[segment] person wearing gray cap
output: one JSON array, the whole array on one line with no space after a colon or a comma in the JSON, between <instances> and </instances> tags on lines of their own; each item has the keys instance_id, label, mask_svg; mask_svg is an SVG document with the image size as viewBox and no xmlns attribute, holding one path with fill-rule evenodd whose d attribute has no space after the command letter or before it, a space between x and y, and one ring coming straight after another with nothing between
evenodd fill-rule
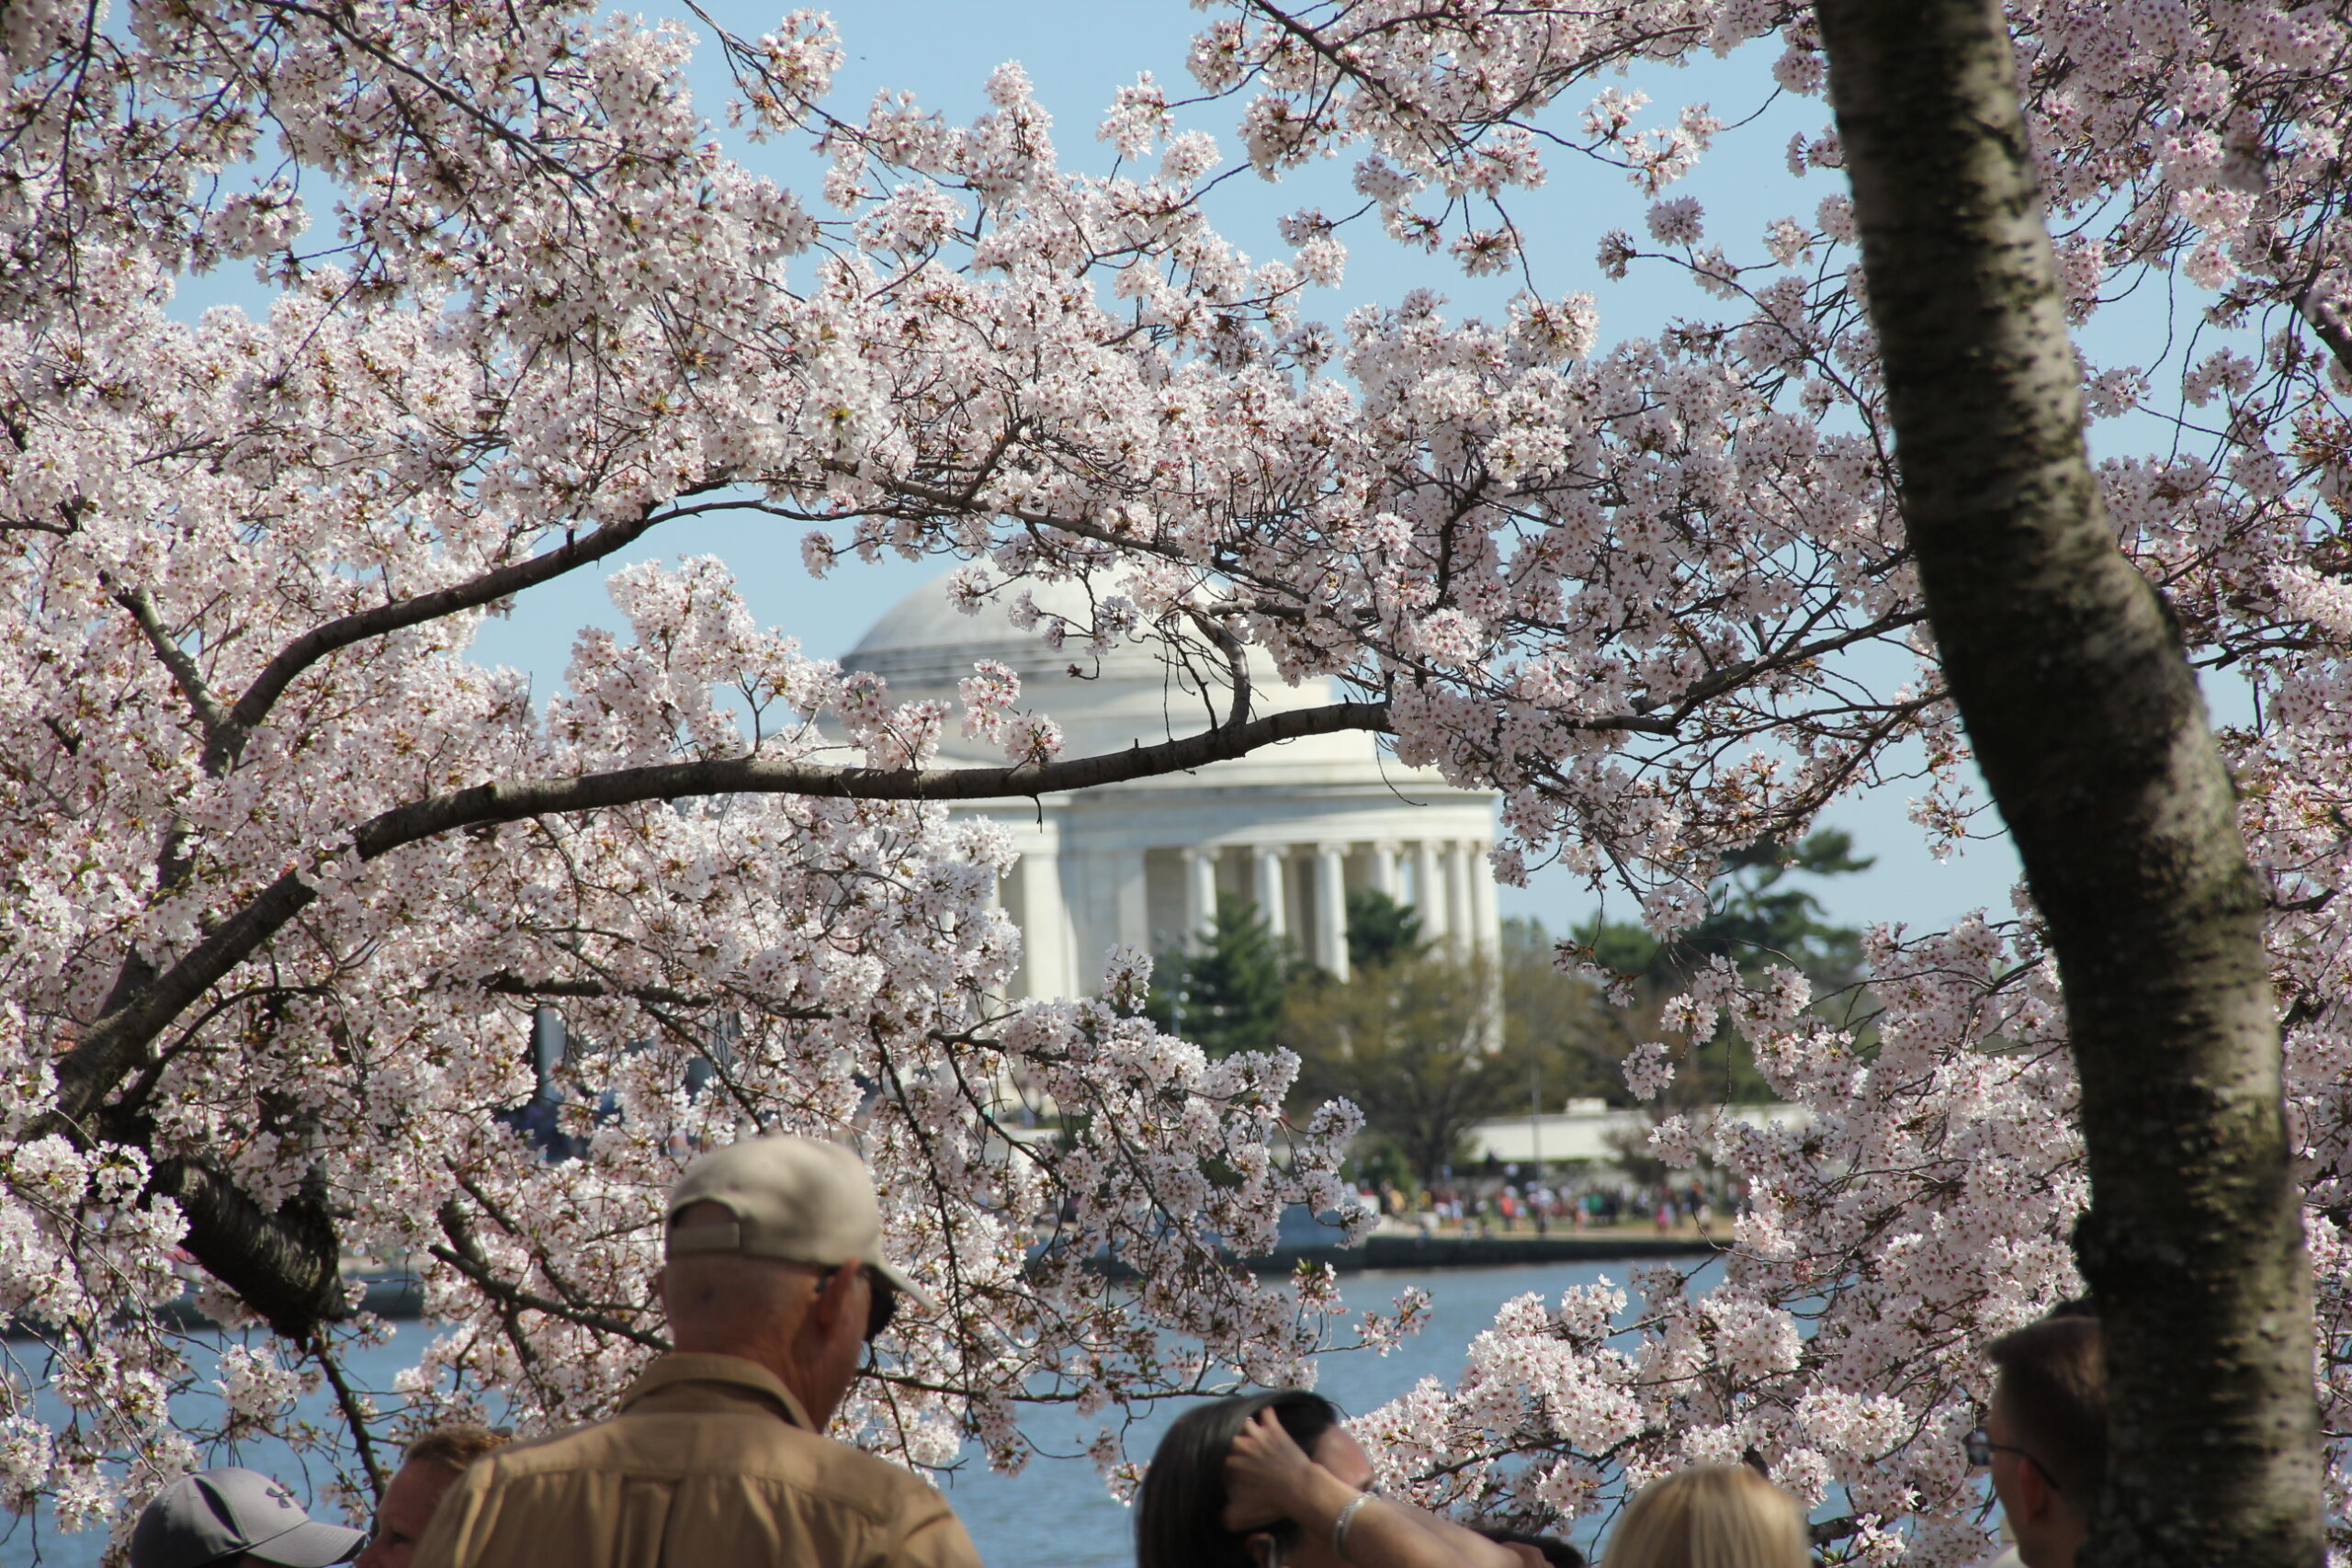
<instances>
[{"instance_id":1,"label":"person wearing gray cap","mask_svg":"<svg viewBox=\"0 0 2352 1568\"><path fill-rule=\"evenodd\" d=\"M243 1563L272 1564L284 1568L324 1568L351 1560L368 1539L364 1531L313 1521L287 1489L265 1474L239 1467L222 1467L183 1476L154 1496L134 1524L129 1552L130 1568L233 1568Z\"/></svg>"},{"instance_id":2,"label":"person wearing gray cap","mask_svg":"<svg viewBox=\"0 0 2352 1568\"><path fill-rule=\"evenodd\" d=\"M712 1568L716 1564L788 1563L799 1568L979 1568L970 1538L936 1490L897 1466L822 1435L857 1373L865 1344L887 1327L899 1298L930 1306L907 1276L882 1258L880 1216L869 1173L849 1150L807 1138L774 1135L746 1140L697 1158L671 1190L665 1214L665 1264L656 1280L675 1348L653 1359L625 1393L612 1419L479 1460L444 1499L413 1560L414 1568Z\"/></svg>"}]
</instances>

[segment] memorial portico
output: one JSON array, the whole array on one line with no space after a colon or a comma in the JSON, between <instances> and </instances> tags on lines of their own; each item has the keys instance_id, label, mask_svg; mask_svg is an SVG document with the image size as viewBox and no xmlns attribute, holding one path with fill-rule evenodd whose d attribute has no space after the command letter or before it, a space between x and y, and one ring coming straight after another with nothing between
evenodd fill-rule
<instances>
[{"instance_id":1,"label":"memorial portico","mask_svg":"<svg viewBox=\"0 0 2352 1568\"><path fill-rule=\"evenodd\" d=\"M1346 976L1345 904L1350 892L1379 891L1416 909L1424 937L1491 956L1498 947L1498 920L1490 867L1495 795L1453 788L1432 772L1399 766L1370 733L1307 737L1188 773L974 808L1011 830L1020 857L1000 895L1025 940L1018 994L1065 997L1096 990L1106 952L1116 943L1156 954L1172 950L1208 929L1220 894L1254 901L1270 929L1325 971ZM1147 646L1124 645L1099 660L1083 681L1067 677L1070 657L1012 627L1001 608L960 615L937 582L918 591L883 617L843 663L885 676L893 700L957 700L956 686L978 659L1001 660L1023 677L1023 705L1054 716L1065 728L1065 755L1098 754L1201 729L1202 694L1183 692ZM1253 652L1250 679L1259 713L1320 705L1323 690L1285 687L1269 662ZM1078 617L1088 603L1078 588L1035 588L1039 607ZM940 765L1000 763L1002 758L962 740L941 748Z\"/></svg>"}]
</instances>

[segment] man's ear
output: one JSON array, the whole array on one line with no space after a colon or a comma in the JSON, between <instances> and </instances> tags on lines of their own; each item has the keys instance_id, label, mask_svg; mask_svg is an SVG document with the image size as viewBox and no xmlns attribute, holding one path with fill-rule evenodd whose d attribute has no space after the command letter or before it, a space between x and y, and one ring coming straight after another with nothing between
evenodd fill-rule
<instances>
[{"instance_id":1,"label":"man's ear","mask_svg":"<svg viewBox=\"0 0 2352 1568\"><path fill-rule=\"evenodd\" d=\"M2017 1457L2016 1487L2018 1510L2029 1521L2038 1521L2047 1517L2058 1498L2058 1493L2039 1465L2021 1454Z\"/></svg>"},{"instance_id":2,"label":"man's ear","mask_svg":"<svg viewBox=\"0 0 2352 1568\"><path fill-rule=\"evenodd\" d=\"M824 1277L811 1295L808 1307L809 1320L822 1334L829 1336L835 1331L841 1319L850 1312L852 1295L862 1266L854 1260L839 1267Z\"/></svg>"}]
</instances>

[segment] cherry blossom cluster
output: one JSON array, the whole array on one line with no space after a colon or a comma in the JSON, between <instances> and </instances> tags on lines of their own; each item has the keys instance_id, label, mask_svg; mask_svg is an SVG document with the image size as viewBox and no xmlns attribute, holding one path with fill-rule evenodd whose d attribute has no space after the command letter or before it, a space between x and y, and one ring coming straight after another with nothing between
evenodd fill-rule
<instances>
[{"instance_id":1,"label":"cherry blossom cluster","mask_svg":"<svg viewBox=\"0 0 2352 1568\"><path fill-rule=\"evenodd\" d=\"M1458 318L1430 290L1316 321L1313 290L1341 279L1347 220L1294 214L1284 260L1245 255L1203 213L1227 152L1148 74L1108 107L1109 173L1069 171L1023 73L1000 68L968 126L888 95L853 113L827 96L842 42L808 12L755 40L647 28L565 2L132 0L118 22L53 0L18 0L0 21L0 573L16 633L0 659L0 1310L46 1336L0 1370L0 1501L102 1528L219 1438L275 1431L359 1480L401 1420L488 1409L538 1427L598 1413L661 1326L646 1302L661 1192L695 1149L763 1127L850 1138L876 1167L893 1243L945 1305L893 1331L844 1430L915 1462L945 1463L967 1438L1017 1468L1028 1401L1095 1411L1232 1381L1304 1382L1334 1332L1329 1277L1257 1285L1226 1254L1265 1249L1284 1202L1339 1209L1351 1107L1286 1119L1287 1055L1210 1058L1137 1016L1148 962L1111 953L1097 997L1007 1002L1019 937L992 901L1011 845L923 796L950 726L1032 771L1057 765L1064 738L1001 666L975 668L955 703L910 703L753 624L718 560L613 574L625 634L583 633L552 696L466 657L481 616L697 515L795 527L819 573L891 553L952 561L960 608L992 600L1076 667L1138 640L1224 702L1210 738L1254 734L1250 669L1338 687L1330 721L1385 730L1399 760L1503 795L1502 879L1551 863L1629 886L1661 933L1699 917L1717 856L1897 778L1935 840L1980 831L1904 538L1835 133L1784 150L1821 197L1744 240L1668 187L1733 130L1706 105L1655 115L1614 68L1762 42L1758 90L1821 95L1819 44L1798 6L1655 0L1585 12L1454 0L1219 15L1185 62L1204 93L1244 96L1235 155L1266 175L1362 141L1354 188L1386 237L1492 273L1529 244L1501 206L1563 145L1623 172L1654 199L1641 231L1589 235L1600 280L1679 268L1719 310L1608 342L1593 294L1521 295L1494 321ZM1834 1551L1851 1560L1961 1563L1983 1544L1956 1438L1982 1416L1984 1341L2076 1288L2064 1237L2085 1196L2054 982L2026 908L2012 921L1873 939L1868 1028L1835 1026L1795 976L1701 975L1626 1068L1645 1095L1725 1020L1808 1122L1790 1131L1669 1117L1659 1152L1719 1161L1747 1194L1718 1282L1668 1273L1503 1311L1464 1377L1369 1416L1394 1479L1442 1502L1537 1520L1597 1511L1674 1463L1751 1453L1809 1500L1845 1499ZM2092 416L2155 438L2100 469L2121 544L2170 596L2194 659L2247 681L2254 714L2226 737L2278 911L2274 944L2319 1292L2329 1430L2352 1430L2352 1114L2346 589L2345 22L2318 7L2143 0L2012 7L2018 62L2076 320L2136 287L2180 287L2205 313L2182 363L2084 366ZM343 1349L378 1332L333 1273L343 1252L409 1261L439 1334L394 1391L351 1387ZM724 55L749 133L815 140L826 173L797 194L726 153L684 86L694 47ZM209 1371L209 1430L171 1423L192 1362L153 1311L193 1282L195 1304L250 1338ZM170 314L179 278L251 265L277 289L268 313ZM560 1014L572 1049L551 1087L533 1076L532 1031ZM1031 584L1085 582L1087 615L1041 612ZM295 1423L290 1401L315 1389L344 1415L333 1434ZM1355 1330L1380 1344L1419 1321L1410 1299ZM36 1381L73 1414L36 1419Z\"/></svg>"},{"instance_id":2,"label":"cherry blossom cluster","mask_svg":"<svg viewBox=\"0 0 2352 1568\"><path fill-rule=\"evenodd\" d=\"M1004 1002L1018 938L992 898L1012 857L1003 839L925 805L787 790L708 797L689 787L602 807L524 814L371 850L364 825L485 785L736 762L835 771L921 769L956 715L891 695L753 625L717 561L614 574L626 634L583 633L552 701L464 657L474 626L504 600L700 510L796 505L873 458L898 389L837 333L868 262L846 247L791 293L783 265L819 237L792 197L717 157L683 96L680 39L541 6L502 42L469 10L397 6L330 17L242 8L145 17L127 34L83 32L69 12L11 11L11 70L83 91L11 100L6 488L6 586L23 634L7 663L9 772L0 854L22 915L8 929L0 1311L41 1331L0 1378L8 1499L46 1502L60 1525L125 1527L139 1500L219 1440L271 1432L349 1468L383 1463L382 1394L405 1396L404 1426L469 1408L543 1428L605 1409L661 1325L648 1306L662 1193L694 1151L763 1127L850 1139L876 1168L894 1244L946 1304L888 1342L844 1429L914 1461L946 1462L975 1434L1005 1466L1026 1454L1013 1412L1039 1398L1095 1408L1231 1380L1301 1381L1334 1298L1255 1283L1224 1258L1268 1246L1283 1206L1352 1207L1335 1176L1352 1116L1287 1124L1288 1056L1210 1061L1135 1012L1148 968L1118 959L1098 1000ZM344 1289L288 1303L241 1247L258 1229L324 1261L356 1253L414 1268L441 1335L395 1391L350 1388L342 1352L379 1332ZM98 1032L287 886L302 908L134 1049L93 1097L74 1081ZM294 168L346 192L340 234L313 254L292 197L272 186L272 220L208 203L210 175L271 141ZM234 231L286 284L269 317L170 318L171 281ZM175 1426L165 1402L194 1378L187 1343L154 1315L193 1280L198 1309L257 1337L207 1372L220 1415L209 1429ZM998 728L1013 761L1051 758L1059 733L979 672L961 721ZM804 18L756 51L762 81L815 90L824 33ZM554 1086L534 1080L531 1032L557 1011L571 1047ZM289 1401L328 1386L345 1419L334 1437L296 1419ZM229 1195L232 1223L187 1224L194 1190ZM1153 1282L1128 1292L1091 1266L1110 1251ZM986 306L1019 316L1051 289L1035 279ZM33 1415L40 1385L71 1413L53 1427ZM896 246L921 225L853 225Z\"/></svg>"},{"instance_id":3,"label":"cherry blossom cluster","mask_svg":"<svg viewBox=\"0 0 2352 1568\"><path fill-rule=\"evenodd\" d=\"M1672 1114L1654 1126L1651 1145L1669 1163L1713 1159L1744 1195L1719 1276L1655 1267L1633 1271L1634 1293L1606 1285L1510 1303L1472 1346L1464 1379L1450 1390L1433 1382L1363 1419L1394 1480L1431 1498L1543 1522L1606 1512L1639 1483L1685 1464L1752 1459L1817 1510L1838 1490L1838 1552L1853 1559L1962 1565L1986 1554L1982 1491L1969 1481L1960 1438L1981 1420L1991 1382L1981 1345L2081 1289L2064 1235L2087 1197L2054 968L2026 933L1972 921L1922 942L1873 931L1869 953L1880 1010L1864 1036L1811 1011L1804 980L1786 971L1750 987L1720 970L1677 1008L1684 1040L1709 1038L1722 1018L1740 1032L1777 1094L1807 1111L1802 1124L1766 1128L1715 1115Z\"/></svg>"}]
</instances>

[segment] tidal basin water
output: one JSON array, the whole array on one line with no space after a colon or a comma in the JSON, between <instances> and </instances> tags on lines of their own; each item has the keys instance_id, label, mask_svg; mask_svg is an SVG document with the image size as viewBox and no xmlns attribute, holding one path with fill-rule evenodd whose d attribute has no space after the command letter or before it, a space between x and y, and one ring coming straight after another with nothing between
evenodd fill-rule
<instances>
[{"instance_id":1,"label":"tidal basin water","mask_svg":"<svg viewBox=\"0 0 2352 1568\"><path fill-rule=\"evenodd\" d=\"M1037 1459L1017 1478L990 1474L977 1457L942 1483L991 1568L1125 1568L1133 1562L1130 1511L1107 1495L1098 1472L1080 1451L1101 1423L1047 1413L1031 1424L1041 1448L1079 1457ZM1318 1389L1351 1414L1364 1413L1408 1391L1426 1375L1450 1382L1463 1367L1465 1348L1505 1301L1532 1292L1555 1300L1566 1288L1607 1277L1623 1288L1640 1263L1615 1262L1416 1271L1369 1272L1342 1277L1342 1297L1351 1309L1382 1309L1404 1289L1417 1286L1431 1299L1430 1324L1386 1358L1362 1351L1324 1357ZM39 1519L14 1518L0 1526L0 1567L96 1568L106 1544L102 1530L63 1536ZM403 1323L389 1347L356 1360L362 1384L383 1388L427 1329ZM303 1495L298 1467L282 1449L253 1443L231 1461L281 1475ZM1160 1431L1180 1409L1169 1405L1139 1420L1125 1438L1132 1455L1147 1458Z\"/></svg>"}]
</instances>

